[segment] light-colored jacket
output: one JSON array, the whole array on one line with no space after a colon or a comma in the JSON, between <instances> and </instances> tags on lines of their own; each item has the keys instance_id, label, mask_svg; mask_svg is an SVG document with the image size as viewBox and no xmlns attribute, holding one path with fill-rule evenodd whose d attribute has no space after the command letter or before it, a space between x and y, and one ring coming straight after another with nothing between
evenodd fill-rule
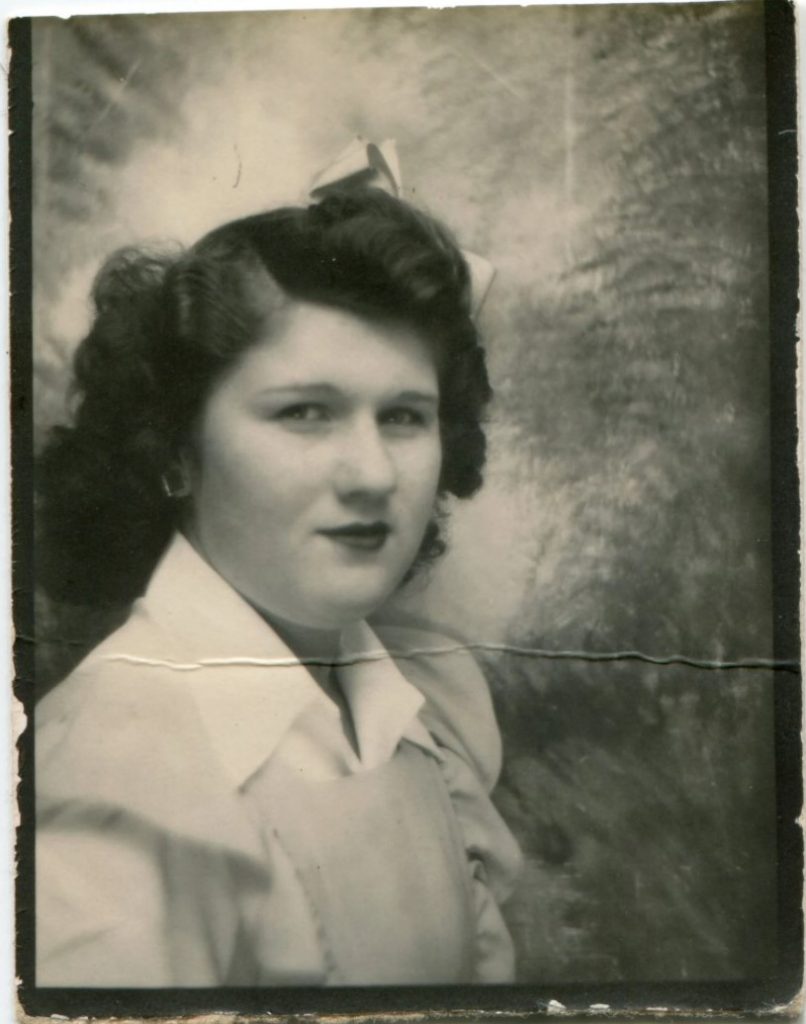
<instances>
[{"instance_id":1,"label":"light-colored jacket","mask_svg":"<svg viewBox=\"0 0 806 1024\"><path fill-rule=\"evenodd\" d=\"M124 626L105 641L36 708L37 880L37 985L46 986L123 987L325 984L328 976L321 943L297 874L282 849L268 849L239 784L270 756L318 688L262 619L178 537ZM470 653L430 634L400 629L384 631L383 641L399 669L426 700L405 735L438 750L477 889L477 981L507 981L513 974L512 946L497 907L509 894L519 867L518 847L487 797L500 769L500 741L486 684ZM249 921L258 905L278 922L276 948L264 950L259 971L249 950Z\"/></svg>"}]
</instances>

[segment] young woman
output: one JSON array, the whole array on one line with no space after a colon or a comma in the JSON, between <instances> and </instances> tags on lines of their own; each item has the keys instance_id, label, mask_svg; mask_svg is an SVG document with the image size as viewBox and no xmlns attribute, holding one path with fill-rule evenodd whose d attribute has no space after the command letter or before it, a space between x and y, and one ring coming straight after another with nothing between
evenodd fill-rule
<instances>
[{"instance_id":1,"label":"young woman","mask_svg":"<svg viewBox=\"0 0 806 1024\"><path fill-rule=\"evenodd\" d=\"M468 497L480 486L485 447L480 418L491 393L471 310L468 266L448 234L430 218L378 189L334 193L308 208L286 208L231 223L211 233L184 255L164 259L131 251L112 256L95 281L95 321L75 360L78 406L73 425L56 430L40 461L41 579L53 596L97 603L134 600L130 617L36 708L38 986L361 985L509 981L513 975L512 945L499 910L518 870L518 848L487 797L499 771L500 743L485 683L470 654L432 635L393 628L377 636L365 620L422 564L442 552L438 521L445 496Z\"/></svg>"}]
</instances>

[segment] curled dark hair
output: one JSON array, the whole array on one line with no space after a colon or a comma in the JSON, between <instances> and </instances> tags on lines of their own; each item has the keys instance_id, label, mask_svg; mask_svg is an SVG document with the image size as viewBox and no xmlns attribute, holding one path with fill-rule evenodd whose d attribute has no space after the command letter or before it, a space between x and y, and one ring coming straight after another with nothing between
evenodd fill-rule
<instances>
[{"instance_id":1,"label":"curled dark hair","mask_svg":"<svg viewBox=\"0 0 806 1024\"><path fill-rule=\"evenodd\" d=\"M430 217L379 190L365 189L333 194L309 208L285 208L235 221L213 231L181 256L157 256L141 250L123 250L110 257L98 273L93 290L95 321L74 357L76 409L73 425L55 428L38 462L38 574L44 590L56 599L85 604L127 603L141 592L180 517L181 505L165 496L161 481L186 439L216 378L266 330L288 299L322 303L366 317L397 321L415 328L433 348L438 371L443 462L438 494L468 497L481 486L486 444L480 418L491 395L482 348L471 315L468 267L449 234ZM444 548L435 516L426 533L418 562L436 557Z\"/></svg>"}]
</instances>

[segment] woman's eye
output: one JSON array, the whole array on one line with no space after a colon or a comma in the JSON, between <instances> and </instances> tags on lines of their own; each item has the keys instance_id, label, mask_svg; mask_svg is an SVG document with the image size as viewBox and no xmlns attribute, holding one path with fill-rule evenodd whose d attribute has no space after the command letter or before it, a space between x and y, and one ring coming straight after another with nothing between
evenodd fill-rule
<instances>
[{"instance_id":1,"label":"woman's eye","mask_svg":"<svg viewBox=\"0 0 806 1024\"><path fill-rule=\"evenodd\" d=\"M383 425L394 427L411 428L417 428L424 427L428 424L425 415L419 410L402 407L388 410L382 415L381 420Z\"/></svg>"},{"instance_id":2,"label":"woman's eye","mask_svg":"<svg viewBox=\"0 0 806 1024\"><path fill-rule=\"evenodd\" d=\"M326 422L330 419L329 411L326 406L318 403L299 403L282 408L277 415L277 419L293 424L311 425Z\"/></svg>"}]
</instances>

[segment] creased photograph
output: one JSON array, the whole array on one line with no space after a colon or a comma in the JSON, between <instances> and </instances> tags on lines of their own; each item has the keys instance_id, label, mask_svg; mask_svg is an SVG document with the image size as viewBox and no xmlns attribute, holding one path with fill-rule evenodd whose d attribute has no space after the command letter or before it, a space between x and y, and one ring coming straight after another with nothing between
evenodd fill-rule
<instances>
[{"instance_id":1,"label":"creased photograph","mask_svg":"<svg viewBox=\"0 0 806 1024\"><path fill-rule=\"evenodd\" d=\"M13 22L11 83L14 336L17 691L29 721L21 742L19 925L20 1001L28 1014L188 1016L219 1010L259 1014L474 1010L537 1012L674 1008L755 1012L796 999L802 971L797 500L795 457L795 121L787 3L739 2L95 15Z\"/></svg>"}]
</instances>

